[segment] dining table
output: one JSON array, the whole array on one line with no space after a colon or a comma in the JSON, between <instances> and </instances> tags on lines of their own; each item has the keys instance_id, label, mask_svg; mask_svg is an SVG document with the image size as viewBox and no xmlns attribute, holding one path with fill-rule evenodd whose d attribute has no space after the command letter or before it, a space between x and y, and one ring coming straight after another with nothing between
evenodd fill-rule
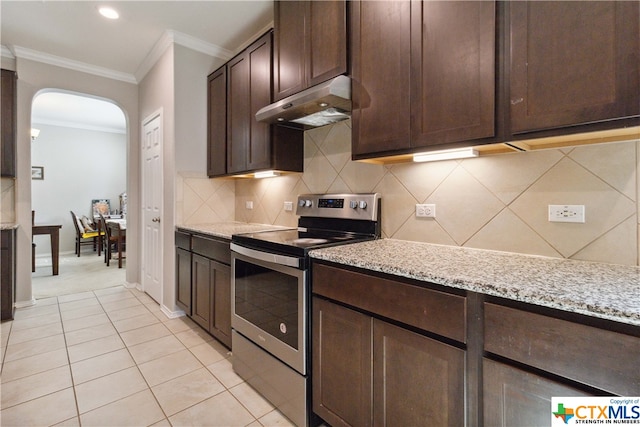
<instances>
[{"instance_id":1,"label":"dining table","mask_svg":"<svg viewBox=\"0 0 640 427\"><path fill-rule=\"evenodd\" d=\"M40 225L32 224L32 235L50 235L51 244L52 264L52 272L54 276L59 274L59 231L62 227L62 225L55 224L53 225Z\"/></svg>"},{"instance_id":2,"label":"dining table","mask_svg":"<svg viewBox=\"0 0 640 427\"><path fill-rule=\"evenodd\" d=\"M106 218L105 221L110 230L112 236L117 237L118 257L118 268L122 268L123 252L123 247L126 241L126 219L122 218L115 219L113 218Z\"/></svg>"}]
</instances>

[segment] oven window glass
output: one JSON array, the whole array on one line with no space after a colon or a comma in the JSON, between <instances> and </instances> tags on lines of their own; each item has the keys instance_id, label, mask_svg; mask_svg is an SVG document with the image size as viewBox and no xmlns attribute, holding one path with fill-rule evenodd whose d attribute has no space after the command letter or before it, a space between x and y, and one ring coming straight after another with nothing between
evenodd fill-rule
<instances>
[{"instance_id":1,"label":"oven window glass","mask_svg":"<svg viewBox=\"0 0 640 427\"><path fill-rule=\"evenodd\" d=\"M235 314L298 351L298 305L299 291L298 278L260 266L236 259L235 266Z\"/></svg>"}]
</instances>

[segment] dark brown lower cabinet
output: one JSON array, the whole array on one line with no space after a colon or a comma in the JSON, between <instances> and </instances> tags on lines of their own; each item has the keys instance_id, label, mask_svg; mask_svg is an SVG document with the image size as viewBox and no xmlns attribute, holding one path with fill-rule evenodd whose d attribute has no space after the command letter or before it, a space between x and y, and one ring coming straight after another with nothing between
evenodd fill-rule
<instances>
[{"instance_id":1,"label":"dark brown lower cabinet","mask_svg":"<svg viewBox=\"0 0 640 427\"><path fill-rule=\"evenodd\" d=\"M231 347L231 311L230 288L231 284L230 275L230 266L215 261L193 253L192 262L192 319L226 346Z\"/></svg>"},{"instance_id":2,"label":"dark brown lower cabinet","mask_svg":"<svg viewBox=\"0 0 640 427\"><path fill-rule=\"evenodd\" d=\"M1 230L1 241L0 256L1 273L0 282L1 294L0 298L1 304L1 320L6 320L13 319L15 292L15 253L16 249L15 244L15 229Z\"/></svg>"},{"instance_id":3,"label":"dark brown lower cabinet","mask_svg":"<svg viewBox=\"0 0 640 427\"><path fill-rule=\"evenodd\" d=\"M320 298L314 297L312 301L313 308L312 331L312 347L313 411L334 427L343 426L370 426L372 422L372 395L371 391L372 379L372 317L343 307Z\"/></svg>"},{"instance_id":4,"label":"dark brown lower cabinet","mask_svg":"<svg viewBox=\"0 0 640 427\"><path fill-rule=\"evenodd\" d=\"M231 348L231 271L230 266L214 261L210 261L210 270L212 279L213 291L213 297L212 306L213 312L211 318L212 322L209 330L211 334L228 347Z\"/></svg>"},{"instance_id":5,"label":"dark brown lower cabinet","mask_svg":"<svg viewBox=\"0 0 640 427\"><path fill-rule=\"evenodd\" d=\"M499 362L483 359L483 377L484 425L498 427L525 426L548 426L551 420L551 397L588 396L588 393Z\"/></svg>"},{"instance_id":6,"label":"dark brown lower cabinet","mask_svg":"<svg viewBox=\"0 0 640 427\"><path fill-rule=\"evenodd\" d=\"M191 257L191 252L185 249L180 248L176 248L176 278L177 282L176 287L176 303L188 316L192 316L191 291L191 266L192 262Z\"/></svg>"},{"instance_id":7,"label":"dark brown lower cabinet","mask_svg":"<svg viewBox=\"0 0 640 427\"><path fill-rule=\"evenodd\" d=\"M194 254L192 257L192 299L193 303L192 310L192 319L202 327L207 330L209 330L211 319L211 301L212 291L211 287L210 262L209 258Z\"/></svg>"},{"instance_id":8,"label":"dark brown lower cabinet","mask_svg":"<svg viewBox=\"0 0 640 427\"><path fill-rule=\"evenodd\" d=\"M212 238L203 235L181 231L176 231L176 304L191 318L211 335L231 349L231 279L230 270L231 254L228 240Z\"/></svg>"},{"instance_id":9,"label":"dark brown lower cabinet","mask_svg":"<svg viewBox=\"0 0 640 427\"><path fill-rule=\"evenodd\" d=\"M359 426L382 425L414 426L427 425L465 425L464 396L465 351L460 349L320 298L313 297L313 411L333 426Z\"/></svg>"},{"instance_id":10,"label":"dark brown lower cabinet","mask_svg":"<svg viewBox=\"0 0 640 427\"><path fill-rule=\"evenodd\" d=\"M331 426L546 426L550 424L552 397L603 395L636 396L640 393L640 327L470 292L463 294L453 289L449 292L432 284L314 260L312 267L312 352L313 411Z\"/></svg>"}]
</instances>

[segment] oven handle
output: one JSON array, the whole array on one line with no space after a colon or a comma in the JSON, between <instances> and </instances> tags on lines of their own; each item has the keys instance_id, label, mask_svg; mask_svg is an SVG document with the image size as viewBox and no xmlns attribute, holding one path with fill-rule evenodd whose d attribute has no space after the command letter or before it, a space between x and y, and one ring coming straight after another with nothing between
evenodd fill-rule
<instances>
[{"instance_id":1,"label":"oven handle","mask_svg":"<svg viewBox=\"0 0 640 427\"><path fill-rule=\"evenodd\" d=\"M235 252L249 257L263 261L296 268L300 268L300 258L283 255L279 255L252 249L241 246L231 242L230 249Z\"/></svg>"}]
</instances>

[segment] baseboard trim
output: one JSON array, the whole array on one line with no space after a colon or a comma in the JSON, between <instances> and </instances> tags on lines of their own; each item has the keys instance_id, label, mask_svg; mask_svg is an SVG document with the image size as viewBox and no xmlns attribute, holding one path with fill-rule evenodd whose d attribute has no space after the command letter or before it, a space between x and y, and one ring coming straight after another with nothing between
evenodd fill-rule
<instances>
[{"instance_id":1,"label":"baseboard trim","mask_svg":"<svg viewBox=\"0 0 640 427\"><path fill-rule=\"evenodd\" d=\"M32 300L26 301L18 301L14 303L14 307L17 308L23 308L32 306L36 305L37 301L35 298L30 299Z\"/></svg>"},{"instance_id":2,"label":"baseboard trim","mask_svg":"<svg viewBox=\"0 0 640 427\"><path fill-rule=\"evenodd\" d=\"M160 305L160 308L163 313L170 319L182 317L186 315L184 311L180 310L173 311L164 305Z\"/></svg>"}]
</instances>

